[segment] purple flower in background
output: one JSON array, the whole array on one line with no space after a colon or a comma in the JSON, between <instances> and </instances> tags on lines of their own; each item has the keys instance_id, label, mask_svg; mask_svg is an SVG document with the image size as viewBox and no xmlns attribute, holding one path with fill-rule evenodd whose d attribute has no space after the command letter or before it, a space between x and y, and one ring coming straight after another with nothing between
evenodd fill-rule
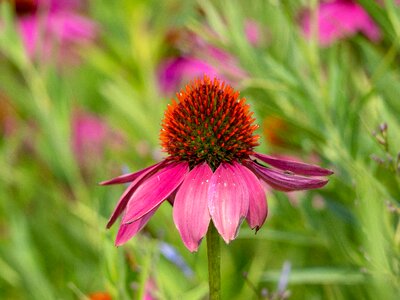
<instances>
[{"instance_id":1,"label":"purple flower in background","mask_svg":"<svg viewBox=\"0 0 400 300\"><path fill-rule=\"evenodd\" d=\"M18 25L27 54L31 58L38 57L42 60L52 53L57 47L62 50L67 49L71 46L85 43L91 41L96 37L97 29L96 23L78 13L82 6L82 1L74 0L15 0L15 6L18 17Z\"/></svg>"},{"instance_id":2,"label":"purple flower in background","mask_svg":"<svg viewBox=\"0 0 400 300\"><path fill-rule=\"evenodd\" d=\"M187 34L183 31L173 32L178 38L172 39L179 45L184 45L184 54L180 56L169 58L162 62L158 69L158 77L160 89L164 94L170 95L186 82L193 78L207 76L211 78L217 77L229 82L235 82L246 77L246 72L239 67L239 63L235 57L228 53L211 45L198 36L193 34ZM244 28L247 40L253 46L258 46L261 42L261 32L259 24L255 21L251 20L246 20ZM211 30L210 35L215 35ZM176 42L175 39L179 40Z\"/></svg>"},{"instance_id":3,"label":"purple flower in background","mask_svg":"<svg viewBox=\"0 0 400 300\"><path fill-rule=\"evenodd\" d=\"M210 77L214 77L218 75L217 70L210 65L206 62L196 58L192 57L188 57L180 56L182 57L171 58L167 60L162 63L159 69L158 76L160 88L163 93L167 94L171 94L176 91L177 87L183 85L181 84L188 81L192 78L204 76L204 73Z\"/></svg>"},{"instance_id":4,"label":"purple flower in background","mask_svg":"<svg viewBox=\"0 0 400 300\"><path fill-rule=\"evenodd\" d=\"M379 29L372 19L363 8L362 6L351 0L334 0L332 1L320 3L317 9L318 18L317 19L317 23L318 39L321 46L328 46L338 40L343 38L350 37L360 32L370 39L372 41L378 41L381 36ZM311 37L311 12L306 12L301 21L302 29L307 37Z\"/></svg>"},{"instance_id":5,"label":"purple flower in background","mask_svg":"<svg viewBox=\"0 0 400 300\"><path fill-rule=\"evenodd\" d=\"M80 164L86 165L86 162L96 162L96 160L102 157L107 143L110 142L111 131L105 122L98 117L95 116L88 113L78 112L74 114L72 121L72 140L74 152Z\"/></svg>"},{"instance_id":6,"label":"purple flower in background","mask_svg":"<svg viewBox=\"0 0 400 300\"><path fill-rule=\"evenodd\" d=\"M205 75L204 79L193 82L177 94L178 101L173 100L166 110L160 135L162 149L169 154L163 161L134 173L128 174L103 182L104 185L131 182L121 197L107 225L108 229L122 213L122 220L116 239L116 245L122 245L143 228L162 203L167 200L173 204L173 219L185 246L191 251L197 251L211 221L227 244L236 237L242 221L246 219L250 227L257 230L262 226L267 216L267 205L265 193L260 182L265 182L277 190L290 191L321 188L329 181L318 177L330 175L331 171L317 166L274 158L254 151L254 147L258 145L259 136L253 133L258 127L244 99L227 84L216 79L211 80Z\"/></svg>"},{"instance_id":7,"label":"purple flower in background","mask_svg":"<svg viewBox=\"0 0 400 300\"><path fill-rule=\"evenodd\" d=\"M255 21L250 19L245 21L245 32L247 39L250 44L254 46L258 46L260 44L261 40L261 36L260 27L258 23Z\"/></svg>"}]
</instances>

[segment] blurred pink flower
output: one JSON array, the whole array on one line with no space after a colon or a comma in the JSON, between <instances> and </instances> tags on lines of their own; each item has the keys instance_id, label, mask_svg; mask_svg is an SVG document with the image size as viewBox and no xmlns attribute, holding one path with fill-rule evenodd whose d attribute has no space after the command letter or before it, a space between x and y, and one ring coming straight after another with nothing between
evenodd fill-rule
<instances>
[{"instance_id":1,"label":"blurred pink flower","mask_svg":"<svg viewBox=\"0 0 400 300\"><path fill-rule=\"evenodd\" d=\"M79 162L86 165L87 161L95 161L103 156L105 148L110 139L111 131L105 122L98 117L87 113L78 112L74 114L72 122L72 144L74 152Z\"/></svg>"},{"instance_id":2,"label":"blurred pink flower","mask_svg":"<svg viewBox=\"0 0 400 300\"><path fill-rule=\"evenodd\" d=\"M173 32L174 42L178 45L184 45L183 55L167 59L161 63L158 69L158 77L160 89L164 94L170 95L181 86L193 78L200 77L207 75L212 78L216 77L230 83L238 81L246 76L246 72L240 68L239 63L232 55L211 45L198 36L192 34L188 34L184 32ZM246 20L245 25L245 31L246 37L251 45L256 46L261 42L261 36L259 24L252 20ZM215 34L210 30L211 35Z\"/></svg>"},{"instance_id":3,"label":"blurred pink flower","mask_svg":"<svg viewBox=\"0 0 400 300\"><path fill-rule=\"evenodd\" d=\"M157 288L156 284L154 280L155 279L149 278L146 283L145 288L145 295L144 295L142 300L155 300L156 298L154 295L156 294Z\"/></svg>"},{"instance_id":4,"label":"blurred pink flower","mask_svg":"<svg viewBox=\"0 0 400 300\"><path fill-rule=\"evenodd\" d=\"M317 26L319 43L323 46L328 46L338 40L344 38L353 36L359 32L363 34L372 41L378 41L381 36L380 30L375 23L362 6L351 0L334 0L320 3L317 9L318 18L317 19ZM304 32L307 37L311 36L311 12L306 12L301 21L301 25Z\"/></svg>"},{"instance_id":5,"label":"blurred pink flower","mask_svg":"<svg viewBox=\"0 0 400 300\"><path fill-rule=\"evenodd\" d=\"M26 51L29 57L33 58L37 57L43 59L52 54L52 50L56 49L56 46L63 50L72 45L85 43L94 39L97 32L97 25L91 20L79 14L78 12L82 5L82 1L74 0L16 0L15 4L18 17L18 24Z\"/></svg>"},{"instance_id":6,"label":"blurred pink flower","mask_svg":"<svg viewBox=\"0 0 400 300\"><path fill-rule=\"evenodd\" d=\"M256 21L249 19L245 21L245 32L247 39L251 45L256 46L257 46L260 44L261 40L261 35L260 28L259 24Z\"/></svg>"},{"instance_id":7,"label":"blurred pink flower","mask_svg":"<svg viewBox=\"0 0 400 300\"><path fill-rule=\"evenodd\" d=\"M122 213L122 221L116 239L116 245L122 245L142 229L164 201L168 200L173 203L173 219L185 246L191 251L196 251L207 232L211 221L227 244L235 238L244 218L251 228L257 230L264 224L268 211L265 193L260 182L267 182L272 188L284 191L290 191L321 188L329 181L321 176L331 175L332 171L316 166L276 158L253 151L258 144L259 136L253 133L259 127L253 124L254 119L244 98L239 98L239 93L227 84L216 79L211 80L206 76L201 80L196 80L177 93L177 100L172 100L165 113L160 136L162 149L169 154L163 161L134 173L126 174L104 182L101 184L112 184L131 183L121 197L106 227L111 227Z\"/></svg>"},{"instance_id":8,"label":"blurred pink flower","mask_svg":"<svg viewBox=\"0 0 400 300\"><path fill-rule=\"evenodd\" d=\"M196 58L192 57L186 57L182 56L168 59L161 64L159 68L158 75L159 82L160 88L162 92L169 95L176 91L178 87L187 82L193 78L197 77L201 77L205 74L210 77L214 77L218 76L217 70L206 62Z\"/></svg>"}]
</instances>

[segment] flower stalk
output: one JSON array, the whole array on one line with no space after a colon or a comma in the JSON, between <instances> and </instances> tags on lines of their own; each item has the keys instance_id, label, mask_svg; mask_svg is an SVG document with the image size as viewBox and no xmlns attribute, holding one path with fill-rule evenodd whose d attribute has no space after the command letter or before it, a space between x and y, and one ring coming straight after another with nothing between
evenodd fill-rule
<instances>
[{"instance_id":1,"label":"flower stalk","mask_svg":"<svg viewBox=\"0 0 400 300\"><path fill-rule=\"evenodd\" d=\"M220 263L221 258L220 253L220 241L219 234L212 221L211 222L206 235L207 243L208 270L209 276L209 290L210 300L217 300L221 299L220 294L221 296Z\"/></svg>"}]
</instances>

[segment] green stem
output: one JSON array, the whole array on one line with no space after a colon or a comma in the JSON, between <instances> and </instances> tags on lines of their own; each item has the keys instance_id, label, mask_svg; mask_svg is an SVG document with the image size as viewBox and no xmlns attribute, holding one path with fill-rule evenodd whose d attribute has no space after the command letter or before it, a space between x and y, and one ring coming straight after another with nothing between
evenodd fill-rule
<instances>
[{"instance_id":1,"label":"green stem","mask_svg":"<svg viewBox=\"0 0 400 300\"><path fill-rule=\"evenodd\" d=\"M207 249L208 261L209 283L209 288L210 300L217 300L221 299L220 294L221 289L220 272L220 241L219 234L216 229L213 223L211 221L208 229L207 236Z\"/></svg>"}]
</instances>

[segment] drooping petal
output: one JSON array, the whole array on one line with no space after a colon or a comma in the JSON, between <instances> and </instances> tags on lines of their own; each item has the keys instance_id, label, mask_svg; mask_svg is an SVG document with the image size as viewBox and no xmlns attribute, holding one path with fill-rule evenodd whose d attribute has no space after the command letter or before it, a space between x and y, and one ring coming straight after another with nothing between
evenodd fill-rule
<instances>
[{"instance_id":1,"label":"drooping petal","mask_svg":"<svg viewBox=\"0 0 400 300\"><path fill-rule=\"evenodd\" d=\"M135 173L129 175L133 177L132 175L137 174L136 178L128 187L120 198L107 224L107 228L110 228L114 223L118 217L124 210L129 200L133 194L143 181L149 177L154 174L162 168L164 164L162 162Z\"/></svg>"},{"instance_id":2,"label":"drooping petal","mask_svg":"<svg viewBox=\"0 0 400 300\"><path fill-rule=\"evenodd\" d=\"M202 239L207 232L210 220L210 215L208 209L208 194L209 182L213 174L211 169L206 162L192 169L183 182L176 195L173 210L173 214L174 222L179 232L186 247L192 252L197 250Z\"/></svg>"},{"instance_id":3,"label":"drooping petal","mask_svg":"<svg viewBox=\"0 0 400 300\"><path fill-rule=\"evenodd\" d=\"M261 166L255 163L247 164L255 173L259 177L274 188L278 190L285 191L292 191L301 190L314 189L322 187L327 184L328 180L319 178L307 177L286 173L282 171L272 169Z\"/></svg>"},{"instance_id":4,"label":"drooping petal","mask_svg":"<svg viewBox=\"0 0 400 300\"><path fill-rule=\"evenodd\" d=\"M156 164L136 172L135 173L125 174L109 180L100 182L99 184L101 185L105 185L120 184L134 181L136 179L143 174L148 172L152 169L157 166L161 166L165 164L166 162L165 160Z\"/></svg>"},{"instance_id":5,"label":"drooping petal","mask_svg":"<svg viewBox=\"0 0 400 300\"><path fill-rule=\"evenodd\" d=\"M158 208L160 206L157 206L152 210L141 218L131 223L127 224L121 224L119 229L117 235L115 243L116 246L119 246L125 243L145 226L149 220L154 214Z\"/></svg>"},{"instance_id":6,"label":"drooping petal","mask_svg":"<svg viewBox=\"0 0 400 300\"><path fill-rule=\"evenodd\" d=\"M253 156L270 165L279 169L293 172L300 175L313 176L327 176L333 174L333 171L319 167L319 166L293 161L288 160L280 159L263 154L254 152Z\"/></svg>"},{"instance_id":7,"label":"drooping petal","mask_svg":"<svg viewBox=\"0 0 400 300\"><path fill-rule=\"evenodd\" d=\"M215 226L227 244L236 237L242 221L247 215L249 207L249 192L245 181L241 178L241 174L236 165L231 165L227 163L221 163L211 178L209 188L209 197L208 206L211 217Z\"/></svg>"},{"instance_id":8,"label":"drooping petal","mask_svg":"<svg viewBox=\"0 0 400 300\"><path fill-rule=\"evenodd\" d=\"M167 198L182 182L188 172L189 167L187 162L183 162L179 163L173 163L168 165L160 171L149 178L141 184L133 194L127 204L126 213L123 218L123 223L130 223L141 218Z\"/></svg>"},{"instance_id":9,"label":"drooping petal","mask_svg":"<svg viewBox=\"0 0 400 300\"><path fill-rule=\"evenodd\" d=\"M246 219L249 225L252 229L256 228L256 232L263 225L267 216L268 212L267 201L265 192L259 180L256 175L247 168L239 163L235 162L234 164L240 171L242 177L249 192L249 210Z\"/></svg>"}]
</instances>

